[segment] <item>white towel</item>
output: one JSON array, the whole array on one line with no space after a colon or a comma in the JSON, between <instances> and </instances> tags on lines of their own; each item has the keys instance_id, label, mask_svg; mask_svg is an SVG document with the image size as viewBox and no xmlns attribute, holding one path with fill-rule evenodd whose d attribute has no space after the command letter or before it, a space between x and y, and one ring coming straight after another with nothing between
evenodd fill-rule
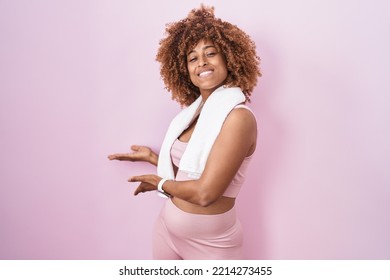
<instances>
[{"instance_id":1,"label":"white towel","mask_svg":"<svg viewBox=\"0 0 390 280\"><path fill-rule=\"evenodd\" d=\"M186 172L190 178L198 179L201 175L204 169L211 149L218 135L227 116L234 107L246 100L245 96L239 87L226 88L222 86L217 89L208 97L201 110L198 121L190 140L179 164L179 170ZM188 107L182 110L172 121L168 129L160 150L157 170L158 176L173 180L174 178L174 173L170 153L171 148L174 142L191 123L199 111L200 106L202 102L202 98L200 97Z\"/></svg>"}]
</instances>

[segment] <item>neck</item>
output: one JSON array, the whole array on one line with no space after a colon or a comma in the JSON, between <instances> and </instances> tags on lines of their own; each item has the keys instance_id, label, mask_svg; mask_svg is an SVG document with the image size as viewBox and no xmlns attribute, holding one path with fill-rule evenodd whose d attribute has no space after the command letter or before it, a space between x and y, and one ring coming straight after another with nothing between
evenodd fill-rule
<instances>
[{"instance_id":1,"label":"neck","mask_svg":"<svg viewBox=\"0 0 390 280\"><path fill-rule=\"evenodd\" d=\"M207 91L203 90L201 91L202 103L206 102L206 101L210 95L211 95L214 90L212 91Z\"/></svg>"},{"instance_id":2,"label":"neck","mask_svg":"<svg viewBox=\"0 0 390 280\"><path fill-rule=\"evenodd\" d=\"M206 102L207 98L216 90L222 86L222 85L220 86L215 87L217 88L209 89L201 89L200 92L202 98L202 102Z\"/></svg>"}]
</instances>

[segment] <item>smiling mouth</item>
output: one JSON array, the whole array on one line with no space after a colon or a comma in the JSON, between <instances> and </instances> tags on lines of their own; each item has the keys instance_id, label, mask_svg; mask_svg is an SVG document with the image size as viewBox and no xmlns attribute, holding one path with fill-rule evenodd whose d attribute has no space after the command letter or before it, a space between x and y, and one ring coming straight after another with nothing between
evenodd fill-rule
<instances>
[{"instance_id":1,"label":"smiling mouth","mask_svg":"<svg viewBox=\"0 0 390 280\"><path fill-rule=\"evenodd\" d=\"M209 70L202 72L197 75L200 77L204 77L210 75L213 71L212 70Z\"/></svg>"}]
</instances>

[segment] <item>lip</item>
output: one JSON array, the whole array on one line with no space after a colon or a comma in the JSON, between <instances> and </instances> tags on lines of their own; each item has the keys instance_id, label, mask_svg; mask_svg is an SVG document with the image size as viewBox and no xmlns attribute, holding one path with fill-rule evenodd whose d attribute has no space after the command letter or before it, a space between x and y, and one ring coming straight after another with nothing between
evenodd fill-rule
<instances>
[{"instance_id":1,"label":"lip","mask_svg":"<svg viewBox=\"0 0 390 280\"><path fill-rule=\"evenodd\" d=\"M197 76L202 77L209 76L207 75L213 74L211 73L215 70L211 69L203 69L197 73Z\"/></svg>"}]
</instances>

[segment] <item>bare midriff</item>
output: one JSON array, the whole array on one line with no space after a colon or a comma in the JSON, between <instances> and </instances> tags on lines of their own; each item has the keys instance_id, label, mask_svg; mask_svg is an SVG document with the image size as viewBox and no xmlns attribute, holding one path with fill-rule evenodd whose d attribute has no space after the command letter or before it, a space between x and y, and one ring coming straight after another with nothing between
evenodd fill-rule
<instances>
[{"instance_id":1,"label":"bare midriff","mask_svg":"<svg viewBox=\"0 0 390 280\"><path fill-rule=\"evenodd\" d=\"M212 215L225 213L226 212L233 208L233 207L235 203L235 198L226 197L222 195L219 199L210 205L206 207L194 204L176 197L172 197L172 201L177 207L185 212L196 214Z\"/></svg>"}]
</instances>

